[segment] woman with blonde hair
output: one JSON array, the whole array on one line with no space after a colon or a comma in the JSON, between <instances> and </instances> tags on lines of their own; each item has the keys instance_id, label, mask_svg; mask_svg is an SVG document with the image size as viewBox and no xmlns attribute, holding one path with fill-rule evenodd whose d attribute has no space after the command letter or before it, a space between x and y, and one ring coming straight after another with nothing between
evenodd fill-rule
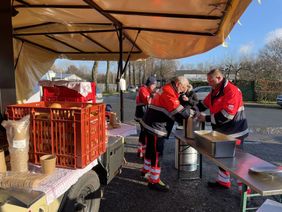
<instances>
[{"instance_id":1,"label":"woman with blonde hair","mask_svg":"<svg viewBox=\"0 0 282 212\"><path fill-rule=\"evenodd\" d=\"M184 93L180 94L179 99L180 103L183 107L187 107L188 106L192 108L192 107L197 105L199 101L199 100L196 93L193 90L193 86L190 84L189 83L187 91ZM177 125L176 129L183 129L183 122L178 122L178 127Z\"/></svg>"}]
</instances>

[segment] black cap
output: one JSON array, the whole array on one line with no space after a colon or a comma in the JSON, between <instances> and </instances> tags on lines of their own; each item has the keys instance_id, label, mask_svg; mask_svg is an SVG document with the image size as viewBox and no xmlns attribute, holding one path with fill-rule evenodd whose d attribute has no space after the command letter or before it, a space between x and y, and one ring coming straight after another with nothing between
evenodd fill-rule
<instances>
[{"instance_id":1,"label":"black cap","mask_svg":"<svg viewBox=\"0 0 282 212\"><path fill-rule=\"evenodd\" d=\"M158 83L157 82L156 77L152 76L150 76L151 77L147 77L149 78L147 79L145 84L147 85L145 86L150 86L150 85Z\"/></svg>"}]
</instances>

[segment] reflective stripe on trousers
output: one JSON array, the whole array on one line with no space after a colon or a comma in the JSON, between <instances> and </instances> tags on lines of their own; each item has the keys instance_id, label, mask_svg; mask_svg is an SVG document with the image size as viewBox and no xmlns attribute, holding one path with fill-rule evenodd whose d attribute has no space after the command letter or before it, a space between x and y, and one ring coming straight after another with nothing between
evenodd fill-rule
<instances>
[{"instance_id":1,"label":"reflective stripe on trousers","mask_svg":"<svg viewBox=\"0 0 282 212\"><path fill-rule=\"evenodd\" d=\"M149 182L152 183L158 183L160 181L160 177L161 169L160 167L152 167L150 171Z\"/></svg>"},{"instance_id":2,"label":"reflective stripe on trousers","mask_svg":"<svg viewBox=\"0 0 282 212\"><path fill-rule=\"evenodd\" d=\"M218 166L218 171L217 182L223 186L226 187L230 188L229 187L231 186L230 177L230 173L219 167Z\"/></svg>"},{"instance_id":3,"label":"reflective stripe on trousers","mask_svg":"<svg viewBox=\"0 0 282 212\"><path fill-rule=\"evenodd\" d=\"M159 152L161 148L157 145L158 139L157 135L146 133L145 137L146 145L146 150L144 160L143 172L146 172L148 167L148 163L150 160L151 170L150 168L150 173L149 182L154 183L158 183L160 180L160 175L161 171L159 157Z\"/></svg>"}]
</instances>

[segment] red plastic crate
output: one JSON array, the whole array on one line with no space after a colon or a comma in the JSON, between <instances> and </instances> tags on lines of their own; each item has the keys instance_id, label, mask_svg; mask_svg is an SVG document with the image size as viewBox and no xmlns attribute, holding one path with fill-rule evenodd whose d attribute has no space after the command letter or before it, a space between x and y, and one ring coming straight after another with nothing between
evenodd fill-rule
<instances>
[{"instance_id":1,"label":"red plastic crate","mask_svg":"<svg viewBox=\"0 0 282 212\"><path fill-rule=\"evenodd\" d=\"M54 85L53 87L43 86L43 94L41 98L41 101L57 101L76 102L89 102L96 103L96 84L93 82L91 82L91 86L92 92L90 93L86 96L85 97L83 96L75 90L62 86L58 86Z\"/></svg>"},{"instance_id":2,"label":"red plastic crate","mask_svg":"<svg viewBox=\"0 0 282 212\"><path fill-rule=\"evenodd\" d=\"M57 167L70 168L83 168L98 157L100 155L106 151L105 114L105 104L94 104L90 107L86 107L90 104L82 103L74 103L60 102L63 108L49 108L48 106L52 104L52 102L38 102L36 103L14 105L7 106L7 114L10 119L18 119L28 114L31 114L30 141L29 159L31 163L40 164L40 156L47 154L55 154L57 157Z\"/></svg>"},{"instance_id":3,"label":"red plastic crate","mask_svg":"<svg viewBox=\"0 0 282 212\"><path fill-rule=\"evenodd\" d=\"M58 88L54 86L55 87L46 87L44 86L42 87L43 91L43 96L48 97L53 97L57 96L58 92Z\"/></svg>"}]
</instances>

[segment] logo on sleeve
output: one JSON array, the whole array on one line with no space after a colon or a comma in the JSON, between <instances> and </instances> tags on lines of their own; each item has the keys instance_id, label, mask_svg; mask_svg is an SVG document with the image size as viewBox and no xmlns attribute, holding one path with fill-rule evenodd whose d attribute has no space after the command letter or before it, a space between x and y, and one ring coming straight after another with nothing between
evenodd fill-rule
<instances>
[{"instance_id":1,"label":"logo on sleeve","mask_svg":"<svg viewBox=\"0 0 282 212\"><path fill-rule=\"evenodd\" d=\"M228 109L233 110L234 109L234 105L228 105Z\"/></svg>"}]
</instances>

